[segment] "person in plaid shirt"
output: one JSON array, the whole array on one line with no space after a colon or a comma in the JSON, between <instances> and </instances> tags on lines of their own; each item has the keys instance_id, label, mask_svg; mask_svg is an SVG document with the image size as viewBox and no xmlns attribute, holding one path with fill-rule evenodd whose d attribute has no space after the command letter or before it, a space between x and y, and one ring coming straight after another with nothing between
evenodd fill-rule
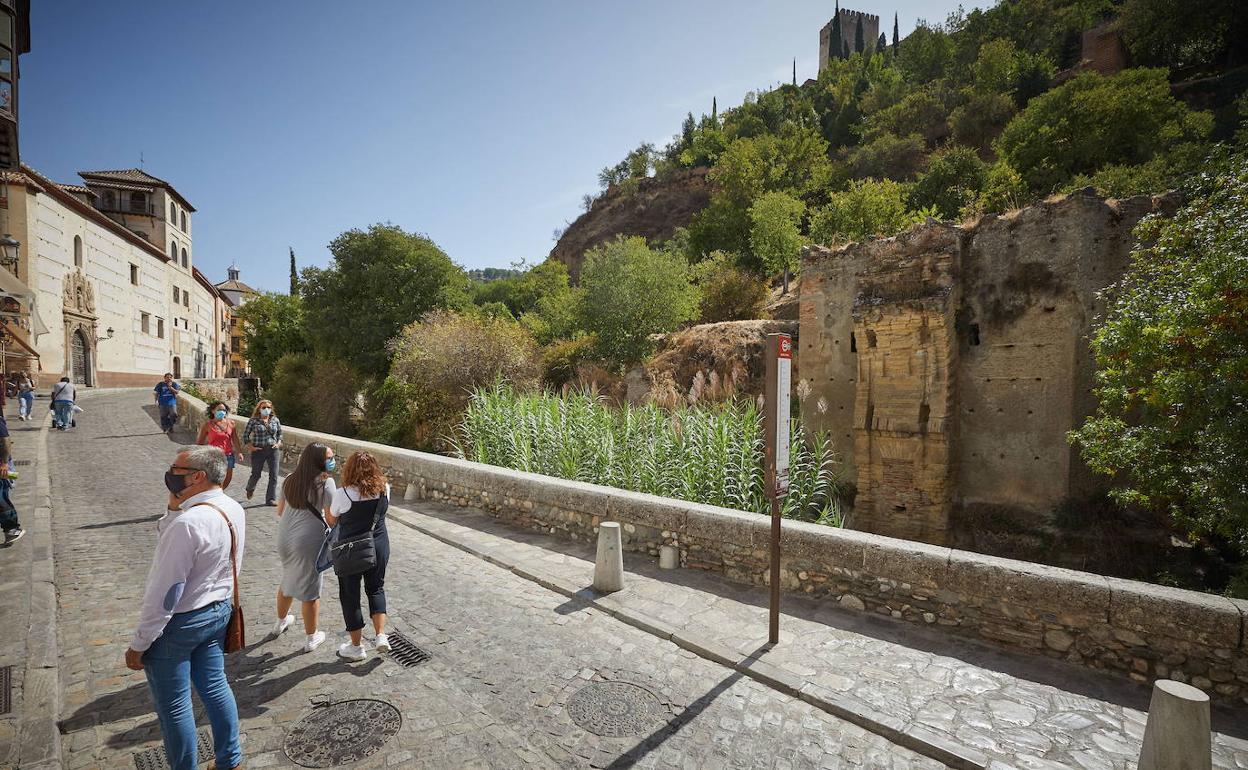
<instances>
[{"instance_id":1,"label":"person in plaid shirt","mask_svg":"<svg viewBox=\"0 0 1248 770\"><path fill-rule=\"evenodd\" d=\"M248 500L252 498L263 470L268 467L268 481L264 505L275 506L277 486L278 460L281 444L282 428L271 401L261 400L257 404L244 430L243 442L250 453L251 474L246 487L246 496Z\"/></svg>"}]
</instances>

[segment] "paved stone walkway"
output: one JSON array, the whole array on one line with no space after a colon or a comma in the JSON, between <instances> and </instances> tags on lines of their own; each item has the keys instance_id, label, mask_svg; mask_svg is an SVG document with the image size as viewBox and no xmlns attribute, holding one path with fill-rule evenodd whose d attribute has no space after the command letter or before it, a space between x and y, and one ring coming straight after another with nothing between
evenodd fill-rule
<instances>
[{"instance_id":1,"label":"paved stone walkway","mask_svg":"<svg viewBox=\"0 0 1248 770\"><path fill-rule=\"evenodd\" d=\"M1142 742L1150 689L1057 661L1008 653L974 642L785 593L782 602L781 645L762 653L758 659L861 705L863 709L926 728L950 740L985 753L992 769L1134 768ZM627 589L600 602L606 608L623 608L653 619L688 638L712 640L726 654L739 656L757 650L767 636L768 599L765 590L726 581L715 575L688 570L659 571L656 559L626 554ZM396 513L396 519L519 571L580 588L592 584L594 546L520 530L479 512L421 502ZM1214 767L1238 770L1248 767L1248 709L1215 710L1215 729L1235 731L1240 737L1215 733Z\"/></svg>"},{"instance_id":2,"label":"paved stone walkway","mask_svg":"<svg viewBox=\"0 0 1248 770\"><path fill-rule=\"evenodd\" d=\"M274 508L248 508L248 543L241 580L252 645L228 664L242 715L247 768L290 767L281 747L291 726L321 702L368 697L388 700L403 712L403 728L384 751L351 767L476 768L563 767L764 768L927 768L939 764L593 609L397 523L391 526L392 558L386 582L393 626L433 653L430 662L409 670L378 656L354 665L335 659L336 634L313 654L299 653L302 636L297 628L278 639L263 639L273 615L273 593L278 581ZM158 730L143 675L125 669L121 660L132 630L165 496L161 478L178 445L160 432L148 392L87 393L78 431L48 435L59 612L62 749L65 767L134 767L133 753L158 745ZM570 719L565 703L589 680L620 679L647 686L660 697L662 717L634 738L601 738L581 730ZM333 575L327 578L321 628L342 629ZM241 479L231 491L241 496Z\"/></svg>"}]
</instances>

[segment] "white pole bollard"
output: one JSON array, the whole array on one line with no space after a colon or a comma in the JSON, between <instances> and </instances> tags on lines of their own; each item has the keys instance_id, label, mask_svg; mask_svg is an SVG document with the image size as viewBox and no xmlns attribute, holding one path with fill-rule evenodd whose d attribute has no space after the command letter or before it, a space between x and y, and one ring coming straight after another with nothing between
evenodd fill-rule
<instances>
[{"instance_id":1,"label":"white pole bollard","mask_svg":"<svg viewBox=\"0 0 1248 770\"><path fill-rule=\"evenodd\" d=\"M676 546L670 545L664 545L660 547L659 564L660 569L670 570L679 568L679 550Z\"/></svg>"},{"instance_id":2,"label":"white pole bollard","mask_svg":"<svg viewBox=\"0 0 1248 770\"><path fill-rule=\"evenodd\" d=\"M599 527L593 587L597 592L606 593L616 592L623 589L622 537L619 522L603 522Z\"/></svg>"},{"instance_id":3,"label":"white pole bollard","mask_svg":"<svg viewBox=\"0 0 1248 770\"><path fill-rule=\"evenodd\" d=\"M409 481L404 492L404 501L409 502L416 501L418 498L418 484L414 481Z\"/></svg>"},{"instance_id":4,"label":"white pole bollard","mask_svg":"<svg viewBox=\"0 0 1248 770\"><path fill-rule=\"evenodd\" d=\"M1158 680L1154 684L1138 768L1142 770L1212 770L1210 700L1207 694L1192 686L1172 680Z\"/></svg>"}]
</instances>

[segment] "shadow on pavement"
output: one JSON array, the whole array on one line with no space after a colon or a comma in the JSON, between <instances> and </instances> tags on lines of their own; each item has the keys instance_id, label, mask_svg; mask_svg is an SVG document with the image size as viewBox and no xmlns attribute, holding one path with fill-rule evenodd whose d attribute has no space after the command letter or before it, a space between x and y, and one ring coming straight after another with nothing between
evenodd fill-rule
<instances>
[{"instance_id":1,"label":"shadow on pavement","mask_svg":"<svg viewBox=\"0 0 1248 770\"><path fill-rule=\"evenodd\" d=\"M1074 664L1001 649L977 639L939 632L883 617L845 610L826 602L786 592L782 598L782 614L901 646L950 658L1018 678L1145 712L1147 712L1152 689ZM594 563L595 544L568 541L546 534L519 529L472 509L462 509L421 500L417 512L440 520ZM626 571L656 580L701 591L765 610L769 604L766 588L733 582L713 574L692 570L660 570L655 559L627 551L624 555ZM1228 735L1248 739L1248 711L1219 704L1212 708L1213 729ZM575 612L585 600L595 596L584 589L557 610L564 614Z\"/></svg>"},{"instance_id":2,"label":"shadow on pavement","mask_svg":"<svg viewBox=\"0 0 1248 770\"><path fill-rule=\"evenodd\" d=\"M136 524L150 523L158 520L163 517L163 514L151 516L129 519L84 525L77 527L78 530L91 530Z\"/></svg>"},{"instance_id":3,"label":"shadow on pavement","mask_svg":"<svg viewBox=\"0 0 1248 770\"><path fill-rule=\"evenodd\" d=\"M266 638L243 654L227 656L227 674L236 698L240 720L255 718L268 712L266 704L281 696L294 687L318 676L346 675L357 678L368 676L382 664L382 658L374 656L366 663L356 665L315 653L316 661L273 679L265 678L282 664L298 657L310 657L298 649L281 655L266 652L256 655L256 648L272 639ZM146 684L137 684L123 690L103 695L82 706L58 724L63 735L100 724L154 715L150 693ZM114 748L131 748L157 722L112 735L107 744ZM202 716L202 707L196 698L197 721L203 727L207 722Z\"/></svg>"}]
</instances>

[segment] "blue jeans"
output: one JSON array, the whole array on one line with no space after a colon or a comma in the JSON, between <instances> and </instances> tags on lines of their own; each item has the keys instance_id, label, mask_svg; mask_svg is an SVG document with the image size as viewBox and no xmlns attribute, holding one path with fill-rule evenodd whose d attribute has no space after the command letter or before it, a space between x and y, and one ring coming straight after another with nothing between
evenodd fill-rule
<instances>
[{"instance_id":1,"label":"blue jeans","mask_svg":"<svg viewBox=\"0 0 1248 770\"><path fill-rule=\"evenodd\" d=\"M54 416L54 427L69 427L73 418L73 410L74 402L65 400L58 400L53 402Z\"/></svg>"},{"instance_id":2,"label":"blue jeans","mask_svg":"<svg viewBox=\"0 0 1248 770\"><path fill-rule=\"evenodd\" d=\"M32 392L27 392L19 394L19 416L30 416L33 411L34 393Z\"/></svg>"},{"instance_id":3,"label":"blue jeans","mask_svg":"<svg viewBox=\"0 0 1248 770\"><path fill-rule=\"evenodd\" d=\"M0 530L6 531L21 528L17 512L11 501L10 494L13 482L9 479L0 479Z\"/></svg>"},{"instance_id":4,"label":"blue jeans","mask_svg":"<svg viewBox=\"0 0 1248 770\"><path fill-rule=\"evenodd\" d=\"M212 729L216 766L222 770L237 767L242 759L236 701L226 678L223 651L225 631L231 614L231 602L222 600L193 611L173 615L161 635L141 657L160 724L169 765L174 770L197 770L197 738L191 694L192 682L205 707Z\"/></svg>"}]
</instances>

